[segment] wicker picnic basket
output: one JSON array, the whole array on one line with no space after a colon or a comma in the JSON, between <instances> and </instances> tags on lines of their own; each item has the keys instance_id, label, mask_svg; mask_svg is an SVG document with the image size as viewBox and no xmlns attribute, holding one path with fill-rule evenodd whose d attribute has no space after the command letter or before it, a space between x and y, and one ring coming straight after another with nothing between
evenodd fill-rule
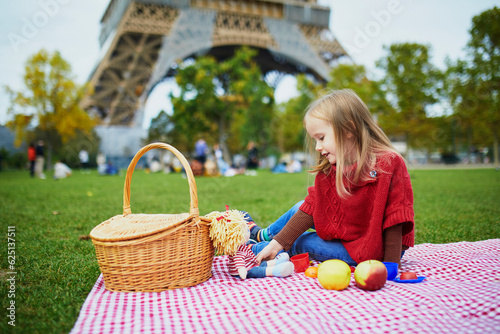
<instances>
[{"instance_id":1,"label":"wicker picnic basket","mask_svg":"<svg viewBox=\"0 0 500 334\"><path fill-rule=\"evenodd\" d=\"M199 216L197 190L195 180L189 164L183 155L176 149L168 144L160 143L152 143L140 149L128 166L124 188L123 214L115 216L101 223L91 231L90 236L95 247L98 263L104 279L106 289L113 291L132 292L155 292L171 289L193 286L203 282L211 277L211 270L214 253L214 249L209 234L209 219ZM186 171L190 192L190 212L179 214L132 214L130 207L130 186L133 172L137 163L143 154L150 150L157 148L168 149L180 160Z\"/></svg>"}]
</instances>

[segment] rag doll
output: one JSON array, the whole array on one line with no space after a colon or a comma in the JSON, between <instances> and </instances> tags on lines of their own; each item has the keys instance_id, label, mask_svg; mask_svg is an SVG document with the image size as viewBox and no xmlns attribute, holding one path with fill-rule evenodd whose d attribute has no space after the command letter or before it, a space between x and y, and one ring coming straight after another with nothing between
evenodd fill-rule
<instances>
[{"instance_id":1,"label":"rag doll","mask_svg":"<svg viewBox=\"0 0 500 334\"><path fill-rule=\"evenodd\" d=\"M269 276L284 277L291 275L294 271L294 267L293 263L289 261L289 255L285 252L279 254L274 260L266 261L262 261L259 265L254 254L251 249L251 245L247 245L250 234L245 218L245 214L237 210L229 210L227 205L225 212L212 212L205 217L212 219L210 226L210 238L212 239L214 247L219 255L228 255L229 259L229 273L233 276L238 276L242 279L249 278L261 278Z\"/></svg>"}]
</instances>

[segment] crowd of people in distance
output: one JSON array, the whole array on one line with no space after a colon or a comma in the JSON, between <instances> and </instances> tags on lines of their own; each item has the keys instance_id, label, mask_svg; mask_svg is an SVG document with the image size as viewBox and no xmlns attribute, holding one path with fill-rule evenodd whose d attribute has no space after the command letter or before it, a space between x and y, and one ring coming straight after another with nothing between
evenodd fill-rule
<instances>
[{"instance_id":1,"label":"crowd of people in distance","mask_svg":"<svg viewBox=\"0 0 500 334\"><path fill-rule=\"evenodd\" d=\"M242 174L255 176L257 174L256 170L259 166L259 152L254 142L250 141L247 146L247 156L246 161L242 159L237 159L232 163L230 164L226 161L224 152L221 146L217 142L214 146L212 152L203 138L197 140L195 147L195 158L191 163L191 167L195 175L217 176L219 175L229 177Z\"/></svg>"},{"instance_id":2,"label":"crowd of people in distance","mask_svg":"<svg viewBox=\"0 0 500 334\"><path fill-rule=\"evenodd\" d=\"M39 139L35 145L34 141L30 143L27 150L28 165L30 176L33 178L46 179L46 176L44 172L46 160L45 155L46 155L44 141ZM113 165L112 160L107 160L103 153L99 152L97 156L97 170L100 175L115 175L119 174L119 168ZM58 180L66 178L72 175L72 169L62 159L58 159L53 166L53 179ZM89 153L86 149L81 149L78 154L82 174L90 174L89 161L90 160Z\"/></svg>"},{"instance_id":3,"label":"crowd of people in distance","mask_svg":"<svg viewBox=\"0 0 500 334\"><path fill-rule=\"evenodd\" d=\"M246 154L237 154L231 163L227 162L228 158L221 146L217 142L211 150L204 138L199 138L195 143L193 158L190 162L190 166L195 176L222 176L231 177L237 175L248 175L255 176L260 165L258 148L254 142L250 141L246 148ZM183 167L180 161L170 152L162 149L161 152L153 151L147 152L146 157L145 169L147 173L165 172L183 172ZM45 149L43 140L39 140L36 144L34 142L29 145L27 154L29 163L30 176L45 179L44 166L46 162L45 155ZM98 152L96 159L98 175L120 175L120 169L113 163L111 159L107 159L103 152ZM302 165L297 159L287 162L280 162L271 170L275 173L294 173L302 171ZM62 158L53 165L54 173L52 177L56 180L64 179L72 175L72 171ZM78 153L78 158L80 162L80 170L82 174L90 174L90 153L85 149L81 149Z\"/></svg>"},{"instance_id":4,"label":"crowd of people in distance","mask_svg":"<svg viewBox=\"0 0 500 334\"><path fill-rule=\"evenodd\" d=\"M204 139L200 138L195 142L193 154L193 158L189 163L192 171L195 176L222 176L231 177L237 175L257 175L257 169L259 166L259 152L254 142L249 142L247 146L246 158L241 155L236 155L232 163L228 163L222 148L218 143L214 144L212 150ZM147 152L146 157L146 171L149 173L154 173L162 171L166 173L183 171L183 167L179 160L175 158L171 152L162 150L160 153L152 151Z\"/></svg>"}]
</instances>

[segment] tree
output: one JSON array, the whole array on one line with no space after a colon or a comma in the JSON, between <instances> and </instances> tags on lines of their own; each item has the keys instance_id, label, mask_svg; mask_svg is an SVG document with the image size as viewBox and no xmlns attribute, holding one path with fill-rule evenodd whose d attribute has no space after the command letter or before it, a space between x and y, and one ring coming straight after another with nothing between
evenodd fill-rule
<instances>
[{"instance_id":1,"label":"tree","mask_svg":"<svg viewBox=\"0 0 500 334\"><path fill-rule=\"evenodd\" d=\"M163 109L158 115L158 116L152 119L148 132L148 136L147 140L149 143L154 142L164 142L169 143L173 142L173 138L175 135L174 130L174 126L172 122L171 118ZM164 168L164 155L168 152L165 150L160 150L159 153L160 156L159 159L162 171Z\"/></svg>"},{"instance_id":2,"label":"tree","mask_svg":"<svg viewBox=\"0 0 500 334\"><path fill-rule=\"evenodd\" d=\"M9 87L4 87L10 96L11 104L8 111L14 118L6 124L16 131L16 145L20 145L24 141L32 140L35 135L46 142L48 150L48 161L50 165L52 151L76 136L79 131L85 134L91 135L91 130L96 122L78 105L85 92L86 87L77 85L73 80L69 63L65 61L57 51L51 54L45 50L41 50L27 60L25 67L24 81L25 89L17 92Z\"/></svg>"},{"instance_id":3,"label":"tree","mask_svg":"<svg viewBox=\"0 0 500 334\"><path fill-rule=\"evenodd\" d=\"M310 81L305 75L297 75L297 88L299 95L277 106L277 114L276 123L274 127L277 131L275 133L277 144L281 152L289 152L303 149L304 145L304 139L305 133L303 127L303 119L305 111L308 106L318 95L323 86Z\"/></svg>"},{"instance_id":4,"label":"tree","mask_svg":"<svg viewBox=\"0 0 500 334\"><path fill-rule=\"evenodd\" d=\"M271 125L274 118L274 89L268 86L265 82L260 71L254 62L246 75L248 77L242 76L242 80L246 83L242 88L241 93L248 106L236 114L243 116L241 126L233 126L231 133L240 132L239 145L246 146L251 140L259 145L262 152L266 152L267 148L270 144L272 140L274 130ZM238 136L232 136L234 139ZM238 146L233 148L237 150Z\"/></svg>"},{"instance_id":5,"label":"tree","mask_svg":"<svg viewBox=\"0 0 500 334\"><path fill-rule=\"evenodd\" d=\"M163 109L158 115L158 116L152 119L148 132L148 142L167 142L167 143L172 141L173 130L174 126L172 122L171 118Z\"/></svg>"},{"instance_id":6,"label":"tree","mask_svg":"<svg viewBox=\"0 0 500 334\"><path fill-rule=\"evenodd\" d=\"M232 58L219 62L215 58L208 56L199 57L196 61L182 65L175 78L180 89L180 96L171 96L174 111L172 117L177 141L184 149L192 150L196 138L202 136L213 141L218 141L225 155L226 161L230 161L229 145L233 151L242 149L248 140L254 140L259 145L266 145L269 140L270 130L265 124L272 116L274 97L272 88L266 84L257 65L253 60L257 51L244 47L237 50Z\"/></svg>"},{"instance_id":7,"label":"tree","mask_svg":"<svg viewBox=\"0 0 500 334\"><path fill-rule=\"evenodd\" d=\"M389 53L386 57L377 62L377 67L386 71L386 77L381 81L382 87L387 93L389 100L394 105L394 111L389 117L393 119L390 126L391 131L398 132L404 136L408 147L425 148L429 151L441 143L435 141L431 134L435 131L434 122L429 121L427 114L428 108L438 102L441 73L430 63L429 47L424 45L409 43L391 45L383 48Z\"/></svg>"},{"instance_id":8,"label":"tree","mask_svg":"<svg viewBox=\"0 0 500 334\"><path fill-rule=\"evenodd\" d=\"M495 7L478 15L473 18L469 41L466 48L467 56L465 60L459 60L454 63L449 60L447 75L447 89L450 102L454 110L456 119L466 127L469 139L469 145L480 138L482 145L493 144L494 164L499 164L500 100L500 9ZM475 137L471 132L476 134Z\"/></svg>"},{"instance_id":9,"label":"tree","mask_svg":"<svg viewBox=\"0 0 500 334\"><path fill-rule=\"evenodd\" d=\"M340 64L331 69L330 75L332 80L327 83L327 87L330 89L352 89L365 102L372 114L377 116L389 114L393 108L388 102L385 96L385 92L380 88L381 84L377 81L368 79L365 67L361 65L351 64Z\"/></svg>"},{"instance_id":10,"label":"tree","mask_svg":"<svg viewBox=\"0 0 500 334\"><path fill-rule=\"evenodd\" d=\"M361 65L349 64L340 64L331 69L330 75L332 80L327 83L327 87L330 89L352 89L369 107L373 98L373 93L376 82L369 80L367 77L365 68Z\"/></svg>"}]
</instances>

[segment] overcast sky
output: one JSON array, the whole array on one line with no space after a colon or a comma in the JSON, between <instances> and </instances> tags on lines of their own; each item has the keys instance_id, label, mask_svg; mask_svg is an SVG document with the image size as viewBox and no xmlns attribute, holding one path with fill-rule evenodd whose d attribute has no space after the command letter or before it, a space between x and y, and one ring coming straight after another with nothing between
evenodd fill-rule
<instances>
[{"instance_id":1,"label":"overcast sky","mask_svg":"<svg viewBox=\"0 0 500 334\"><path fill-rule=\"evenodd\" d=\"M332 10L330 26L333 33L348 52L355 63L364 64L373 76L379 75L375 68L375 61L384 56L383 46L399 42L415 42L432 46L432 62L443 69L445 56L455 59L464 56L463 49L468 40L472 17L484 11L500 4L500 0L379 0L317 0L321 4L330 6ZM10 117L7 114L8 100L2 86L7 85L17 90L22 88L22 76L24 72L24 64L29 57L43 48L50 51L59 50L64 58L71 64L77 83L84 83L95 64L99 53L98 39L100 28L99 22L109 2L105 0L23 0L21 1L3 1L0 5L0 52L1 56L0 69L0 124L4 124ZM166 96L170 88L164 84L151 94L147 104L145 126L160 110L170 108ZM278 88L276 93L278 102L288 99L295 91L293 78L287 78Z\"/></svg>"}]
</instances>

